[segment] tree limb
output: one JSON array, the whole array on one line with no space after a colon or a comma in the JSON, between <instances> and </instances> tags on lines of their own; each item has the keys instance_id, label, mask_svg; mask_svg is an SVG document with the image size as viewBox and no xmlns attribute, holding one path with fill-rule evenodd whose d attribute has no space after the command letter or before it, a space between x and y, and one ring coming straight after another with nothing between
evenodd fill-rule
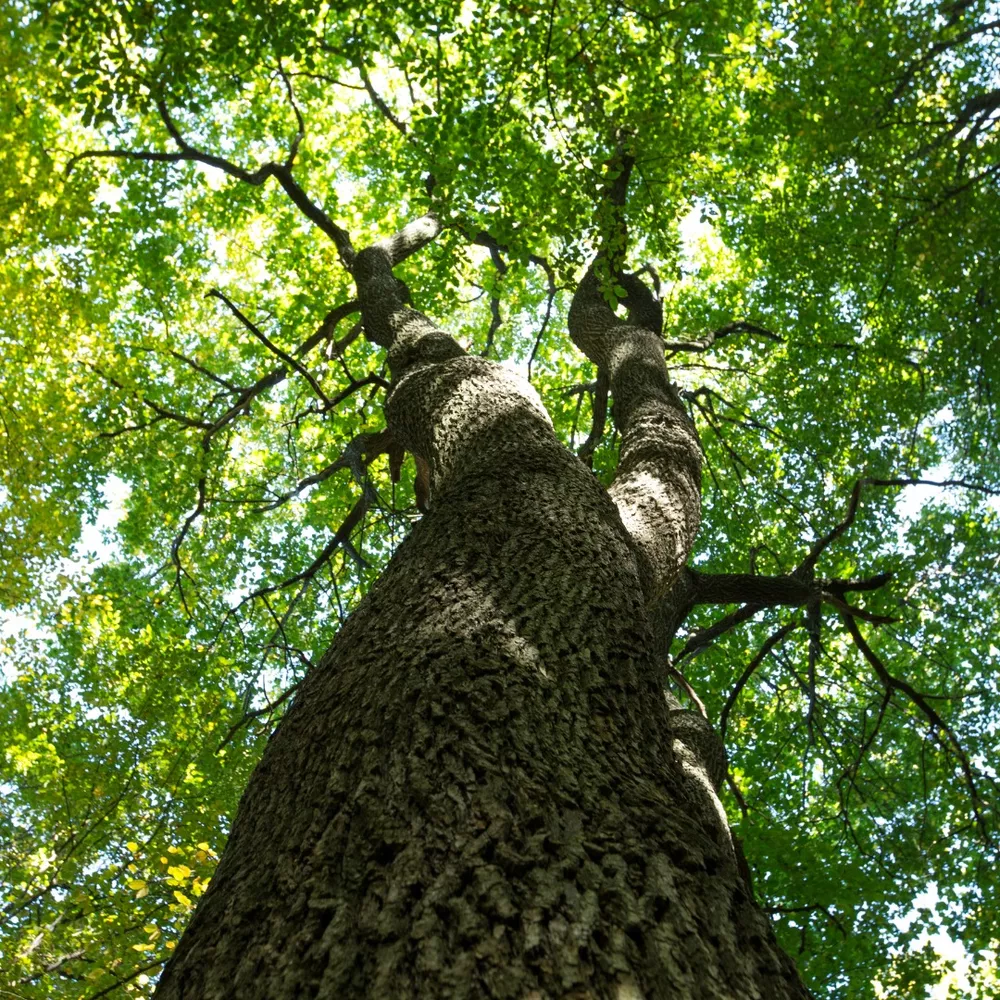
<instances>
[{"instance_id":1,"label":"tree limb","mask_svg":"<svg viewBox=\"0 0 1000 1000\"><path fill-rule=\"evenodd\" d=\"M779 343L784 342L783 338L759 325L746 321L736 321L725 325L710 333L700 340L690 341L668 341L664 343L664 349L679 352L703 352L709 350L717 340L734 333L745 332L761 336Z\"/></svg>"},{"instance_id":2,"label":"tree limb","mask_svg":"<svg viewBox=\"0 0 1000 1000\"><path fill-rule=\"evenodd\" d=\"M312 374L300 362L276 345L219 289L212 289L206 294L222 301L249 332L274 354L304 377L327 409L332 404Z\"/></svg>"},{"instance_id":3,"label":"tree limb","mask_svg":"<svg viewBox=\"0 0 1000 1000\"><path fill-rule=\"evenodd\" d=\"M987 840L991 840L985 820L980 810L981 802L970 761L955 733L928 701L926 696L916 690L909 683L890 674L881 660L864 639L852 614L844 613L842 617L855 645L874 670L875 674L888 690L900 691L922 712L931 725L944 749L951 749L958 761L971 795L974 814L981 833Z\"/></svg>"},{"instance_id":4,"label":"tree limb","mask_svg":"<svg viewBox=\"0 0 1000 1000\"><path fill-rule=\"evenodd\" d=\"M609 385L606 371L599 370L594 387L592 402L592 425L589 435L579 449L577 454L587 467L592 469L594 453L604 434L607 415L609 389Z\"/></svg>"},{"instance_id":5,"label":"tree limb","mask_svg":"<svg viewBox=\"0 0 1000 1000\"><path fill-rule=\"evenodd\" d=\"M782 642L791 632L800 627L801 623L796 619L781 627L767 639L751 662L745 667L727 698L720 714L719 729L721 737L725 740L729 714L740 694L752 675L771 651Z\"/></svg>"}]
</instances>

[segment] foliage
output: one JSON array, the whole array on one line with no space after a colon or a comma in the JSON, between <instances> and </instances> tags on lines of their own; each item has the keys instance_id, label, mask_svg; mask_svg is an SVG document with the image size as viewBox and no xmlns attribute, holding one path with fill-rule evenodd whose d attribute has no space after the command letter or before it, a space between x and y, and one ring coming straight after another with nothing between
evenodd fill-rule
<instances>
[{"instance_id":1,"label":"foliage","mask_svg":"<svg viewBox=\"0 0 1000 1000\"><path fill-rule=\"evenodd\" d=\"M737 796L725 800L755 873L756 890L819 996L919 995L943 974L925 935L941 927L971 955L969 997L995 990L997 681L1000 525L998 445L997 259L990 235L1000 230L996 7L980 0L934 5L829 0L671 3L413 3L108 3L13 1L0 12L0 193L0 469L0 607L31 618L3 641L0 963L12 994L26 998L146 995L210 873L240 791L294 686L418 516L410 461L397 482L379 440L385 372L381 355L352 328L352 286L333 241L296 206L271 163L283 164L315 211L366 245L429 209L445 224L440 238L399 269L419 306L467 345L530 374L566 443L579 448L590 427L597 374L571 350L563 321L569 293L606 222L593 213L602 166L624 140L637 160L627 208L632 265L653 264L661 285L672 368L699 425L706 454L705 515L695 564L704 571L787 573L845 516L855 481L932 478L983 486L915 491L871 483L860 490L855 520L820 555L816 578L854 580L892 571L891 584L864 596L865 610L895 623L861 623L868 659L835 607L823 606L819 628L798 608L769 608L677 663L716 721L740 674L782 623L799 622L763 658L727 714L727 739ZM674 651L727 610L704 605L689 619ZM616 441L608 430L593 457L598 475L613 475ZM874 663L927 698L885 683ZM935 906L910 912L931 884ZM752 326L709 338L736 320ZM120 502L120 521L98 514Z\"/></svg>"}]
</instances>

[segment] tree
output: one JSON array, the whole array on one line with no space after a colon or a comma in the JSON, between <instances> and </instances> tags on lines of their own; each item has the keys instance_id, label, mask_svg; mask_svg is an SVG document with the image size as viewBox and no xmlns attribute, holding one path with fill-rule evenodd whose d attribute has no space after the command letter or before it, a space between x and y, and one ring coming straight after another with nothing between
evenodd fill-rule
<instances>
[{"instance_id":1,"label":"tree","mask_svg":"<svg viewBox=\"0 0 1000 1000\"><path fill-rule=\"evenodd\" d=\"M0 499L0 600L30 611L42 630L8 638L3 728L11 806L4 822L4 968L17 996L148 994L171 952L157 995L705 996L806 995L765 914L816 994L911 994L941 975L920 934L944 926L974 957L970 989L989 990L994 856L996 559L995 254L994 23L985 4L926 10L867 5L650 7L569 3L369 9L344 5L85 5L68 1L5 12L3 351L0 399L7 473ZM126 515L96 565L66 564L88 514L118 490ZM899 490L929 480L946 498L907 513ZM931 880L939 901L896 927ZM218 869L214 868L239 795L256 765Z\"/></svg>"}]
</instances>

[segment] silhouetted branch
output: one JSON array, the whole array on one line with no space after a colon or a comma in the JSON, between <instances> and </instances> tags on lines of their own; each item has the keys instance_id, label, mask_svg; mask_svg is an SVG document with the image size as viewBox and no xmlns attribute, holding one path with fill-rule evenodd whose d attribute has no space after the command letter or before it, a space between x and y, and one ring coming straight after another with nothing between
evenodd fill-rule
<instances>
[{"instance_id":1,"label":"silhouetted branch","mask_svg":"<svg viewBox=\"0 0 1000 1000\"><path fill-rule=\"evenodd\" d=\"M248 404L256 397L268 389L284 381L288 374L288 368L283 367L275 369L250 386L242 390L236 401L221 415L212 424L207 434L210 437L248 408ZM328 313L316 331L296 349L296 355L301 356L312 350L315 346L331 337L334 330L342 319L358 310L358 303L352 300L335 308ZM357 336L357 331L353 330L341 340L334 343L333 347L338 356Z\"/></svg>"},{"instance_id":2,"label":"silhouetted branch","mask_svg":"<svg viewBox=\"0 0 1000 1000\"><path fill-rule=\"evenodd\" d=\"M856 481L852 489L847 512L843 520L829 532L814 543L807 556L793 574L804 579L809 578L820 556L830 544L842 535L853 523L856 516L862 489L866 485L883 487L923 485L938 487L959 487L976 490L993 496L1000 495L1000 491L983 484L973 483L963 479L952 479L940 481L909 477L888 478L890 479L863 478ZM857 586L850 589L862 589Z\"/></svg>"},{"instance_id":3,"label":"silhouetted branch","mask_svg":"<svg viewBox=\"0 0 1000 1000\"><path fill-rule=\"evenodd\" d=\"M993 21L980 25L976 25L950 39L944 40L931 46L925 54L916 60L907 67L889 98L889 106L895 103L918 72L938 55L963 43L970 40L977 35L990 31L1000 29L1000 21Z\"/></svg>"},{"instance_id":4,"label":"silhouetted branch","mask_svg":"<svg viewBox=\"0 0 1000 1000\"><path fill-rule=\"evenodd\" d=\"M675 665L694 654L728 631L751 618L767 606L763 604L746 604L741 608L729 614L711 626L700 630L689 637L680 651L673 661Z\"/></svg>"},{"instance_id":5,"label":"silhouetted branch","mask_svg":"<svg viewBox=\"0 0 1000 1000\"><path fill-rule=\"evenodd\" d=\"M303 581L311 581L339 547L343 546L368 509L370 500L367 489L354 505L341 525L328 543L311 564L303 571L278 583L255 590L240 601L238 608L255 599L263 597Z\"/></svg>"},{"instance_id":6,"label":"silhouetted branch","mask_svg":"<svg viewBox=\"0 0 1000 1000\"><path fill-rule=\"evenodd\" d=\"M251 186L260 186L272 175L300 211L333 241L346 268L350 271L353 265L355 253L348 233L334 222L319 206L312 201L296 181L291 171L291 163L297 143L293 142L292 156L283 163L269 162L250 172L223 157L202 151L191 145L182 135L170 115L165 101L161 98L157 103L160 116L169 134L179 148L179 152L174 153L121 149L84 151L72 157L67 165L67 172L71 171L78 161L85 158L113 158L152 162L176 162L185 161L198 162L215 168Z\"/></svg>"},{"instance_id":7,"label":"silhouetted branch","mask_svg":"<svg viewBox=\"0 0 1000 1000\"><path fill-rule=\"evenodd\" d=\"M593 459L595 451L603 436L606 424L609 389L608 377L605 371L599 370L592 397L592 424L590 432L587 438L578 450L578 456L589 468L593 468Z\"/></svg>"},{"instance_id":8,"label":"silhouetted branch","mask_svg":"<svg viewBox=\"0 0 1000 1000\"><path fill-rule=\"evenodd\" d=\"M784 342L783 338L772 332L756 324L746 321L735 321L721 327L698 340L688 341L665 341L664 346L665 350L691 352L703 352L709 350L718 340L735 333L744 332L761 336L779 343Z\"/></svg>"},{"instance_id":9,"label":"silhouetted branch","mask_svg":"<svg viewBox=\"0 0 1000 1000\"><path fill-rule=\"evenodd\" d=\"M256 718L271 713L290 697L298 688L300 680L291 685L277 698L259 709L245 712L240 719L231 726L222 740L216 748L216 754L228 745L239 730L247 725Z\"/></svg>"},{"instance_id":10,"label":"silhouetted branch","mask_svg":"<svg viewBox=\"0 0 1000 1000\"><path fill-rule=\"evenodd\" d=\"M375 457L386 452L388 446L383 443L388 432L384 430L377 432L366 432L356 435L344 448L340 455L332 462L317 472L299 480L293 488L275 497L237 499L210 497L209 502L226 503L253 506L260 513L275 509L300 494L309 487L323 483L339 470L349 469L356 480L360 482L364 480L364 469Z\"/></svg>"},{"instance_id":11,"label":"silhouetted branch","mask_svg":"<svg viewBox=\"0 0 1000 1000\"><path fill-rule=\"evenodd\" d=\"M308 353L320 343L331 338L334 331L341 320L354 313L359 311L360 307L356 300L352 300L336 307L327 313L316 332L309 337L296 349L295 354L300 357ZM345 337L333 343L333 352L339 355L356 339L362 327L358 326L357 330L352 329Z\"/></svg>"},{"instance_id":12,"label":"silhouetted branch","mask_svg":"<svg viewBox=\"0 0 1000 1000\"><path fill-rule=\"evenodd\" d=\"M799 627L801 623L797 620L793 620L780 628L767 639L751 662L744 668L728 697L720 714L719 729L721 738L725 740L729 714L743 689L753 674L770 652L785 639L787 635Z\"/></svg>"},{"instance_id":13,"label":"silhouetted branch","mask_svg":"<svg viewBox=\"0 0 1000 1000\"><path fill-rule=\"evenodd\" d=\"M293 165L300 144L305 134L305 127L303 117L295 99L291 81L284 70L279 57L278 64L278 71L283 81L288 99L296 119L297 131L291 142L288 155L284 163L285 168L290 170Z\"/></svg>"},{"instance_id":14,"label":"silhouetted branch","mask_svg":"<svg viewBox=\"0 0 1000 1000\"><path fill-rule=\"evenodd\" d=\"M408 126L399 119L389 107L385 100L378 93L374 87L367 72L359 61L356 66L365 89L373 103L391 125L395 128L404 136L408 136Z\"/></svg>"},{"instance_id":15,"label":"silhouetted branch","mask_svg":"<svg viewBox=\"0 0 1000 1000\"><path fill-rule=\"evenodd\" d=\"M693 392L685 390L680 392L682 398L691 402L703 396L710 401L713 398L717 399L727 407L735 412L738 416L734 418L718 413L709 401L709 408L718 419L737 424L754 428L781 440L782 436L779 432L750 416L746 411L741 409L716 390L708 387L703 386Z\"/></svg>"},{"instance_id":16,"label":"silhouetted branch","mask_svg":"<svg viewBox=\"0 0 1000 1000\"><path fill-rule=\"evenodd\" d=\"M98 438L111 439L132 432L146 429L165 419L163 415L157 415L149 421L137 424L124 426L113 431L100 432L96 435Z\"/></svg>"},{"instance_id":17,"label":"silhouetted branch","mask_svg":"<svg viewBox=\"0 0 1000 1000\"><path fill-rule=\"evenodd\" d=\"M844 770L844 776L853 788L856 775L865 756L870 749L881 727L887 709L891 701L893 689L887 685L884 689L878 713L872 731L863 741L854 760Z\"/></svg>"},{"instance_id":18,"label":"silhouetted branch","mask_svg":"<svg viewBox=\"0 0 1000 1000\"><path fill-rule=\"evenodd\" d=\"M780 606L800 607L813 603L828 604L875 624L888 624L899 619L875 614L846 605L842 595L851 591L873 591L886 584L892 577L892 573L883 573L866 580L848 581L815 581L793 574L771 576L752 574L712 574L685 568L682 579L685 587L676 621L678 626L696 605L711 604L739 604L743 606L710 626L690 635L674 661L675 665L693 655L722 635L767 607Z\"/></svg>"},{"instance_id":19,"label":"silhouetted branch","mask_svg":"<svg viewBox=\"0 0 1000 1000\"><path fill-rule=\"evenodd\" d=\"M970 761L955 733L928 701L926 696L919 692L907 682L890 674L881 660L864 639L852 614L844 613L842 617L857 648L872 667L879 679L888 690L901 691L924 714L945 750L950 748L957 758L969 789L977 824L985 839L990 839L985 820L980 811L980 799Z\"/></svg>"},{"instance_id":20,"label":"silhouetted branch","mask_svg":"<svg viewBox=\"0 0 1000 1000\"><path fill-rule=\"evenodd\" d=\"M549 262L544 258L534 254L529 257L529 261L542 269L546 275L547 285L546 312L535 339L528 363L527 370L527 378L530 383L532 368L543 338L548 329L554 305L554 298L557 291L554 272Z\"/></svg>"},{"instance_id":21,"label":"silhouetted branch","mask_svg":"<svg viewBox=\"0 0 1000 1000\"><path fill-rule=\"evenodd\" d=\"M492 348L496 332L498 331L503 322L500 307L499 299L495 292L491 292L489 300L491 313L491 323L487 333L485 345L481 354L482 357L487 357Z\"/></svg>"},{"instance_id":22,"label":"silhouetted branch","mask_svg":"<svg viewBox=\"0 0 1000 1000\"><path fill-rule=\"evenodd\" d=\"M327 409L331 406L331 402L310 372L300 362L276 345L251 321L241 311L224 293L217 289L212 289L206 294L220 300L224 303L249 332L274 354L304 377Z\"/></svg>"},{"instance_id":23,"label":"silhouetted branch","mask_svg":"<svg viewBox=\"0 0 1000 1000\"><path fill-rule=\"evenodd\" d=\"M529 357L527 368L527 377L530 382L533 365L542 340L549 326L554 305L554 297L558 289L555 282L555 272L546 258L536 254L529 254L528 261L539 268L546 274L547 288L546 312L541 323ZM453 227L458 229L471 243L488 249L495 267L501 277L507 272L508 266L501 255L509 252L509 248L500 242L491 234L484 230L477 231L474 235L460 223L450 223Z\"/></svg>"},{"instance_id":24,"label":"silhouetted branch","mask_svg":"<svg viewBox=\"0 0 1000 1000\"><path fill-rule=\"evenodd\" d=\"M164 965L168 960L169 956L165 957L132 970L127 976L121 977L116 977L115 982L111 985L95 993L89 995L85 1000L99 1000L117 990L122 986L144 973Z\"/></svg>"},{"instance_id":25,"label":"silhouetted branch","mask_svg":"<svg viewBox=\"0 0 1000 1000\"><path fill-rule=\"evenodd\" d=\"M195 507L185 520L171 547L171 559L175 568L175 583L186 614L190 617L190 611L183 590L182 576L186 575L191 580L190 574L183 568L180 558L180 549L191 527L204 511L206 502L206 476L201 476L197 484L197 501Z\"/></svg>"}]
</instances>

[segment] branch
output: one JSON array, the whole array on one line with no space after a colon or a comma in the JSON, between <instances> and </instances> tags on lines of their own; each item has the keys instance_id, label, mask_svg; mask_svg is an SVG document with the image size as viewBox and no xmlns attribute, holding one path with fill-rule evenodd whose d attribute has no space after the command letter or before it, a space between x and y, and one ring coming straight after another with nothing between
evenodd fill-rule
<instances>
[{"instance_id":1,"label":"branch","mask_svg":"<svg viewBox=\"0 0 1000 1000\"><path fill-rule=\"evenodd\" d=\"M136 978L143 973L159 967L166 964L169 956L135 969L129 975L119 978L110 986L95 993L86 998L86 1000L97 1000L108 995L123 985Z\"/></svg>"},{"instance_id":2,"label":"branch","mask_svg":"<svg viewBox=\"0 0 1000 1000\"><path fill-rule=\"evenodd\" d=\"M622 441L615 478L609 489L630 539L646 601L654 602L667 593L688 559L700 517L702 451L695 428L669 379L658 329L659 303L640 278L623 274L627 247L627 223L625 208L628 183L634 160L624 139L609 159L596 210L600 249L576 288L569 310L568 327L573 344L601 371L605 370L615 403L614 420ZM628 321L619 320L614 309L620 300L628 307Z\"/></svg>"},{"instance_id":3,"label":"branch","mask_svg":"<svg viewBox=\"0 0 1000 1000\"><path fill-rule=\"evenodd\" d=\"M76 960L85 957L85 949L77 949L79 950L64 954L49 962L36 972L17 981L17 985L27 985L47 974L57 971L63 965L68 962Z\"/></svg>"},{"instance_id":4,"label":"branch","mask_svg":"<svg viewBox=\"0 0 1000 1000\"><path fill-rule=\"evenodd\" d=\"M220 156L199 150L186 141L170 116L165 100L157 100L157 107L166 128L179 150L175 153L121 149L91 150L74 155L67 164L67 172L71 171L78 161L85 158L112 158L171 163L184 161L197 162L213 167L251 186L261 186L268 178L273 176L299 210L334 242L341 260L349 272L353 267L355 252L348 233L340 227L317 205L312 201L295 180L291 170L291 163L294 158L297 141L293 141L292 151L285 163L268 162L252 172Z\"/></svg>"},{"instance_id":5,"label":"branch","mask_svg":"<svg viewBox=\"0 0 1000 1000\"><path fill-rule=\"evenodd\" d=\"M363 64L359 61L356 66L365 89L373 103L386 119L404 136L408 136L408 127L393 112L385 101L375 89Z\"/></svg>"},{"instance_id":6,"label":"branch","mask_svg":"<svg viewBox=\"0 0 1000 1000\"><path fill-rule=\"evenodd\" d=\"M734 333L745 332L758 335L780 343L784 341L782 337L756 324L746 321L736 321L725 325L710 333L700 340L675 342L670 340L664 344L665 350L693 352L704 352L711 348L717 340Z\"/></svg>"},{"instance_id":7,"label":"branch","mask_svg":"<svg viewBox=\"0 0 1000 1000\"><path fill-rule=\"evenodd\" d=\"M938 487L959 487L981 492L991 496L1000 496L1000 489L996 489L983 484L970 482L964 479L953 479L938 481L919 478L895 478L893 479L868 479L861 481L866 484L885 487L890 486L900 486L923 485Z\"/></svg>"},{"instance_id":8,"label":"branch","mask_svg":"<svg viewBox=\"0 0 1000 1000\"><path fill-rule=\"evenodd\" d=\"M287 377L288 369L283 367L275 369L261 378L251 386L243 389L237 399L211 426L206 435L207 439L211 437L245 410L254 398L273 386L279 384ZM311 351L317 344L329 339L339 322L348 315L358 311L360 306L353 300L332 309L326 316L315 333L308 338L295 351L296 356L302 356ZM359 331L353 331L332 346L339 355L356 337Z\"/></svg>"},{"instance_id":9,"label":"branch","mask_svg":"<svg viewBox=\"0 0 1000 1000\"><path fill-rule=\"evenodd\" d=\"M239 320L248 331L284 362L303 376L327 408L331 406L330 401L314 377L301 363L278 347L254 324L237 307L224 293L217 289L212 289L206 294L210 297L215 297L222 301Z\"/></svg>"},{"instance_id":10,"label":"branch","mask_svg":"<svg viewBox=\"0 0 1000 1000\"><path fill-rule=\"evenodd\" d=\"M170 349L169 354L179 360L197 372L208 378L224 389L227 393L236 394L240 391L238 387L182 353L174 349ZM153 351L157 348L149 348Z\"/></svg>"},{"instance_id":11,"label":"branch","mask_svg":"<svg viewBox=\"0 0 1000 1000\"><path fill-rule=\"evenodd\" d=\"M278 698L259 709L243 713L242 717L230 727L225 736L216 749L216 753L222 750L231 742L236 733L254 719L266 714L271 713L292 695L299 686L300 681L297 681L284 691Z\"/></svg>"},{"instance_id":12,"label":"branch","mask_svg":"<svg viewBox=\"0 0 1000 1000\"><path fill-rule=\"evenodd\" d=\"M379 455L384 453L390 445L386 443L388 432L384 430L376 432L365 432L357 435L346 445L337 459L319 471L298 481L292 489L272 499L245 499L209 498L214 502L224 502L254 506L259 514L275 509L301 493L307 488L324 482L339 470L348 469L359 482L364 480L364 467Z\"/></svg>"},{"instance_id":13,"label":"branch","mask_svg":"<svg viewBox=\"0 0 1000 1000\"><path fill-rule=\"evenodd\" d=\"M741 608L721 619L713 625L698 631L688 638L678 655L673 660L674 665L693 655L709 644L721 635L754 616L766 606L762 604L746 604Z\"/></svg>"},{"instance_id":14,"label":"branch","mask_svg":"<svg viewBox=\"0 0 1000 1000\"><path fill-rule=\"evenodd\" d=\"M198 481L197 486L198 494L196 506L186 519L180 531L173 541L171 548L171 558L175 568L175 581L186 615L190 617L190 611L183 590L182 576L186 575L192 579L182 565L180 558L180 549L191 527L204 511L206 502L206 476L202 476ZM202 446L207 452L207 445Z\"/></svg>"},{"instance_id":15,"label":"branch","mask_svg":"<svg viewBox=\"0 0 1000 1000\"><path fill-rule=\"evenodd\" d=\"M718 419L739 425L751 427L781 440L783 436L779 432L757 420L744 410L741 409L716 390L706 386L703 386L694 391L682 390L680 394L682 398L690 402L696 403L698 397L704 396L708 401L708 408ZM728 408L736 413L737 417L731 417L717 412L711 402L713 398L718 400Z\"/></svg>"},{"instance_id":16,"label":"branch","mask_svg":"<svg viewBox=\"0 0 1000 1000\"><path fill-rule=\"evenodd\" d=\"M532 369L536 356L549 325L553 309L554 299L557 289L553 267L546 258L533 254L529 256L529 261L542 269L546 275L547 287L546 312L535 339L528 363L527 370L527 378L530 383Z\"/></svg>"},{"instance_id":17,"label":"branch","mask_svg":"<svg viewBox=\"0 0 1000 1000\"><path fill-rule=\"evenodd\" d=\"M706 706L684 674L680 671L672 664L668 663L667 671L669 676L676 681L685 692L698 709L703 718L707 720L708 716Z\"/></svg>"},{"instance_id":18,"label":"branch","mask_svg":"<svg viewBox=\"0 0 1000 1000\"><path fill-rule=\"evenodd\" d=\"M842 597L850 591L867 592L880 588L892 579L892 573L883 573L864 580L839 581L813 581L794 574L771 576L752 574L711 574L686 568L680 580L684 585L682 607L673 627L674 631L695 605L714 604L739 604L744 605L712 625L690 635L674 660L675 664L694 655L721 635L747 620L766 607L781 606L799 607L815 603L825 603L875 624L889 624L899 619L875 614L846 604Z\"/></svg>"},{"instance_id":19,"label":"branch","mask_svg":"<svg viewBox=\"0 0 1000 1000\"><path fill-rule=\"evenodd\" d=\"M132 425L126 425L113 431L109 431L99 432L96 437L106 439L112 439L121 435L132 432L146 429L167 418L161 415L158 415L149 421Z\"/></svg>"},{"instance_id":20,"label":"branch","mask_svg":"<svg viewBox=\"0 0 1000 1000\"><path fill-rule=\"evenodd\" d=\"M255 599L264 597L301 581L311 581L336 550L348 541L349 537L368 509L370 503L367 489L354 505L349 513L330 541L312 563L305 570L279 583L258 589L242 599L236 607L240 607Z\"/></svg>"},{"instance_id":21,"label":"branch","mask_svg":"<svg viewBox=\"0 0 1000 1000\"><path fill-rule=\"evenodd\" d=\"M376 372L369 372L364 378L352 380L345 388L329 399L328 403L321 407L311 405L297 415L295 419L297 421L307 414L324 413L334 408L355 392L369 385L375 385L385 390L389 390L392 386L386 379Z\"/></svg>"},{"instance_id":22,"label":"branch","mask_svg":"<svg viewBox=\"0 0 1000 1000\"><path fill-rule=\"evenodd\" d=\"M278 64L278 71L284 84L288 98L296 119L297 131L291 142L289 152L284 164L285 168L290 170L293 165L301 141L305 133L305 129L303 117L295 99L291 81L284 70L279 57Z\"/></svg>"},{"instance_id":23,"label":"branch","mask_svg":"<svg viewBox=\"0 0 1000 1000\"><path fill-rule=\"evenodd\" d=\"M599 369L592 399L592 425L589 435L578 451L578 456L589 468L593 468L593 459L595 451L603 436L606 424L609 389L609 384L606 371Z\"/></svg>"},{"instance_id":24,"label":"branch","mask_svg":"<svg viewBox=\"0 0 1000 1000\"><path fill-rule=\"evenodd\" d=\"M429 213L415 219L391 236L383 239L376 244L388 254L391 266L395 266L434 240L441 231L441 223L434 214Z\"/></svg>"},{"instance_id":25,"label":"branch","mask_svg":"<svg viewBox=\"0 0 1000 1000\"><path fill-rule=\"evenodd\" d=\"M853 762L844 769L843 775L847 780L851 789L856 787L855 779L859 768L864 758L872 746L884 720L886 711L890 703L893 689L889 687L885 687L877 716L872 731L863 741ZM863 727L867 719L867 708L862 723Z\"/></svg>"},{"instance_id":26,"label":"branch","mask_svg":"<svg viewBox=\"0 0 1000 1000\"><path fill-rule=\"evenodd\" d=\"M503 322L502 315L500 309L500 302L499 297L492 291L489 299L491 314L491 322L488 330L485 344L480 356L487 357L492 349L496 332L498 331Z\"/></svg>"},{"instance_id":27,"label":"branch","mask_svg":"<svg viewBox=\"0 0 1000 1000\"><path fill-rule=\"evenodd\" d=\"M686 573L694 587L689 599L692 604L716 603L721 604L750 603L761 607L777 605L801 606L818 597L818 587L793 576L767 576L752 574L713 574L687 569Z\"/></svg>"},{"instance_id":28,"label":"branch","mask_svg":"<svg viewBox=\"0 0 1000 1000\"><path fill-rule=\"evenodd\" d=\"M927 696L920 693L907 682L891 675L881 660L864 639L852 615L846 612L842 616L856 646L871 666L886 689L900 691L923 713L935 731L945 751L950 748L957 757L971 795L974 814L981 832L986 839L990 840L984 817L980 811L981 801L970 762L956 734L927 700Z\"/></svg>"},{"instance_id":29,"label":"branch","mask_svg":"<svg viewBox=\"0 0 1000 1000\"><path fill-rule=\"evenodd\" d=\"M821 538L815 542L806 558L793 574L803 579L809 579L821 554L834 541L842 535L853 524L859 504L862 488L867 485L883 487L900 486L925 485L937 487L959 487L971 489L993 496L1000 496L1000 491L983 484L973 483L963 479L952 479L940 481L908 477L886 479L866 478L856 480L852 489L847 513L842 521Z\"/></svg>"},{"instance_id":30,"label":"branch","mask_svg":"<svg viewBox=\"0 0 1000 1000\"><path fill-rule=\"evenodd\" d=\"M295 354L300 357L308 353L320 343L331 338L333 332L341 320L354 313L360 311L360 304L355 300L350 300L330 310L324 318L316 332L309 337L296 349ZM357 336L357 332L335 343L334 347L335 353L340 354Z\"/></svg>"},{"instance_id":31,"label":"branch","mask_svg":"<svg viewBox=\"0 0 1000 1000\"><path fill-rule=\"evenodd\" d=\"M898 99L919 70L929 63L934 57L971 39L976 35L1000 28L1000 21L994 21L975 26L951 39L939 42L929 48L926 53L907 68L890 97L888 102L890 107Z\"/></svg>"},{"instance_id":32,"label":"branch","mask_svg":"<svg viewBox=\"0 0 1000 1000\"><path fill-rule=\"evenodd\" d=\"M542 340L548 328L554 305L554 297L558 289L555 280L555 273L550 263L545 257L533 253L528 255L528 262L543 270L546 276L547 286L546 312L533 345L527 365L527 380L531 382L532 368ZM456 229L471 243L488 249L494 264L501 276L506 273L508 266L501 255L509 252L509 247L499 242L492 234L485 230L478 230L473 236L469 228L459 222L450 222L449 226Z\"/></svg>"}]
</instances>

